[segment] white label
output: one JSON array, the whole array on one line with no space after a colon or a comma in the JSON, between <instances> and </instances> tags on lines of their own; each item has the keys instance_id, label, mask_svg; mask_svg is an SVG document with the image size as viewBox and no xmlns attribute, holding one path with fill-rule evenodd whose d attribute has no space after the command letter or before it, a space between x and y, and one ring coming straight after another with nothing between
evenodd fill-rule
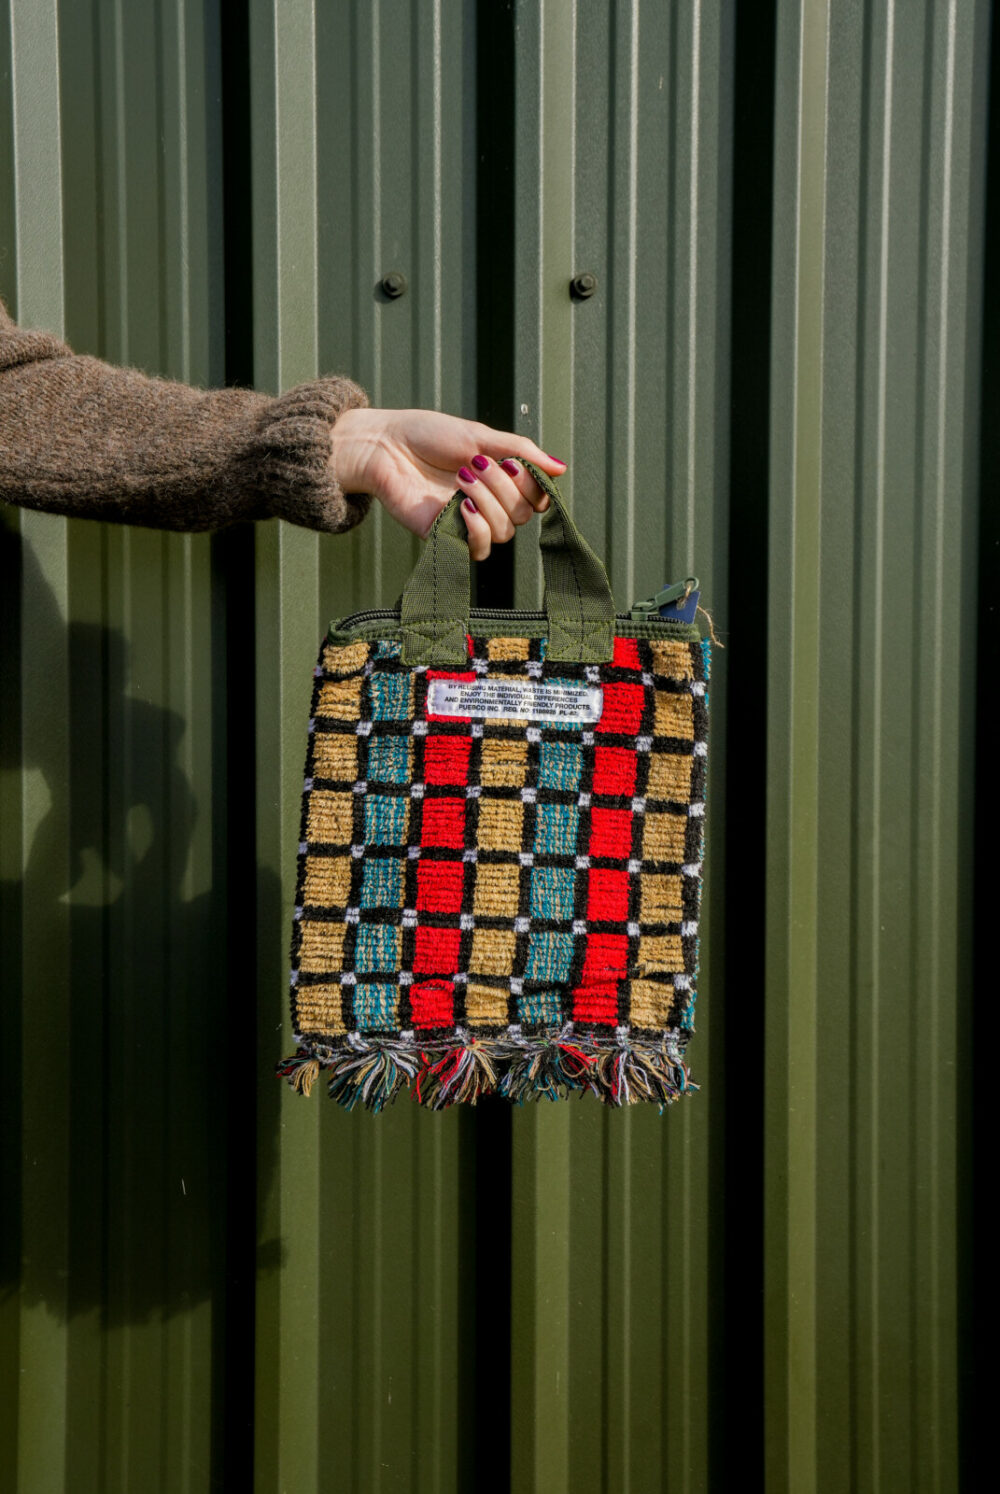
<instances>
[{"instance_id":1,"label":"white label","mask_svg":"<svg viewBox=\"0 0 1000 1494\"><path fill-rule=\"evenodd\" d=\"M565 724L592 725L599 721L603 706L602 688L504 679L478 679L470 682L434 680L429 683L427 709L428 715L520 719L553 721Z\"/></svg>"}]
</instances>

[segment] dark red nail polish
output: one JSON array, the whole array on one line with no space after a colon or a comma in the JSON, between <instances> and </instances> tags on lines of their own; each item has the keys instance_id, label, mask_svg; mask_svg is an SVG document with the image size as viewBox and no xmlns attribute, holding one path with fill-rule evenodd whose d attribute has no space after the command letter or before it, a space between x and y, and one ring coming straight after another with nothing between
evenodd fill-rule
<instances>
[{"instance_id":1,"label":"dark red nail polish","mask_svg":"<svg viewBox=\"0 0 1000 1494\"><path fill-rule=\"evenodd\" d=\"M517 464L511 459L505 459L501 464L503 470L513 477L518 475L520 470Z\"/></svg>"},{"instance_id":2,"label":"dark red nail polish","mask_svg":"<svg viewBox=\"0 0 1000 1494\"><path fill-rule=\"evenodd\" d=\"M466 467L462 466L459 470L458 475L461 481L467 483L471 483L478 480L475 474Z\"/></svg>"},{"instance_id":3,"label":"dark red nail polish","mask_svg":"<svg viewBox=\"0 0 1000 1494\"><path fill-rule=\"evenodd\" d=\"M472 464L480 471L485 471L489 464L488 459L483 455L480 454L475 456L472 460Z\"/></svg>"},{"instance_id":4,"label":"dark red nail polish","mask_svg":"<svg viewBox=\"0 0 1000 1494\"><path fill-rule=\"evenodd\" d=\"M551 454L547 454L550 460L555 462L561 465L567 465L567 463L561 459L557 458Z\"/></svg>"},{"instance_id":5,"label":"dark red nail polish","mask_svg":"<svg viewBox=\"0 0 1000 1494\"><path fill-rule=\"evenodd\" d=\"M463 506L471 512L478 512L477 504L469 497L465 497L463 501Z\"/></svg>"}]
</instances>

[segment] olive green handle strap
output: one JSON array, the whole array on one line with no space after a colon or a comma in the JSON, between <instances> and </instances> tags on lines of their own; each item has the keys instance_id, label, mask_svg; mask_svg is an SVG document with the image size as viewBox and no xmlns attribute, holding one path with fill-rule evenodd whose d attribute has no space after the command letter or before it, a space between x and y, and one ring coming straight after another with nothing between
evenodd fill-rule
<instances>
[{"instance_id":1,"label":"olive green handle strap","mask_svg":"<svg viewBox=\"0 0 1000 1494\"><path fill-rule=\"evenodd\" d=\"M540 543L545 583L544 606L548 622L547 658L559 661L597 663L611 660L614 634L614 600L603 564L574 526L558 487L539 467L523 458L517 458L550 496L550 506L541 516ZM464 493L459 489L438 516L401 597L402 657L403 663L461 666L467 662L466 634L469 630L471 565L466 527L459 511Z\"/></svg>"}]
</instances>

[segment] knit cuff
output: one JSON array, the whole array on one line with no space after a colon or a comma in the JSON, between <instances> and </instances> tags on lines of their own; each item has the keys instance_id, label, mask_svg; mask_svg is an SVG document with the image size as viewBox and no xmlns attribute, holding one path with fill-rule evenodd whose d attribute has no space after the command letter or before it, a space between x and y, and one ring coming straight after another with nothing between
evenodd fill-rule
<instances>
[{"instance_id":1,"label":"knit cuff","mask_svg":"<svg viewBox=\"0 0 1000 1494\"><path fill-rule=\"evenodd\" d=\"M247 451L247 470L264 514L320 531L341 532L357 525L368 511L372 497L366 493L345 493L334 475L330 462L332 428L339 414L348 409L370 407L366 391L347 377L334 376L298 385L268 403Z\"/></svg>"},{"instance_id":2,"label":"knit cuff","mask_svg":"<svg viewBox=\"0 0 1000 1494\"><path fill-rule=\"evenodd\" d=\"M17 327L5 314L0 302L0 372L56 358L72 357L71 349L62 341L48 332Z\"/></svg>"}]
</instances>

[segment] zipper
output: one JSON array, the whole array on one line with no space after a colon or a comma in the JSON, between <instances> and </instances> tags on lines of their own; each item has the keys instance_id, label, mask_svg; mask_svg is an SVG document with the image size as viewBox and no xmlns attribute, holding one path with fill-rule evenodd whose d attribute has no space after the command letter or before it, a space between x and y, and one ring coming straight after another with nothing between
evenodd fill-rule
<instances>
[{"instance_id":1,"label":"zipper","mask_svg":"<svg viewBox=\"0 0 1000 1494\"><path fill-rule=\"evenodd\" d=\"M353 626L369 622L391 619L399 622L401 613L395 609L384 609L370 609L352 614L338 621L339 630L345 630ZM470 610L470 618L501 618L538 621L546 619L546 614L540 610L498 610L473 607ZM616 614L616 617L626 617L628 614Z\"/></svg>"},{"instance_id":2,"label":"zipper","mask_svg":"<svg viewBox=\"0 0 1000 1494\"><path fill-rule=\"evenodd\" d=\"M701 638L701 629L691 624L659 616L657 611L637 610L638 604L628 613L614 613L617 635L647 638L661 638L672 635L676 638ZM360 613L351 613L349 617L336 617L330 625L330 635L347 635L379 624L392 627L393 632L398 632L401 622L398 609L390 607L370 607ZM509 627L518 623L532 624L537 627L550 621L545 611L516 608L505 610L483 607L472 607L469 611L469 622L495 624L499 627ZM537 635L544 636L544 629Z\"/></svg>"},{"instance_id":3,"label":"zipper","mask_svg":"<svg viewBox=\"0 0 1000 1494\"><path fill-rule=\"evenodd\" d=\"M547 615L542 609L490 609L471 607L470 620L496 621L502 623L521 621L540 622L547 621ZM331 629L338 632L345 632L372 622L392 621L398 624L400 620L400 613L397 609L379 608L360 611L332 622ZM685 625L661 619L658 614L657 598L646 602L633 604L631 611L614 613L615 622L627 623L639 621L649 623L661 622L666 629ZM680 596L685 590L683 582L676 588L670 588Z\"/></svg>"}]
</instances>

